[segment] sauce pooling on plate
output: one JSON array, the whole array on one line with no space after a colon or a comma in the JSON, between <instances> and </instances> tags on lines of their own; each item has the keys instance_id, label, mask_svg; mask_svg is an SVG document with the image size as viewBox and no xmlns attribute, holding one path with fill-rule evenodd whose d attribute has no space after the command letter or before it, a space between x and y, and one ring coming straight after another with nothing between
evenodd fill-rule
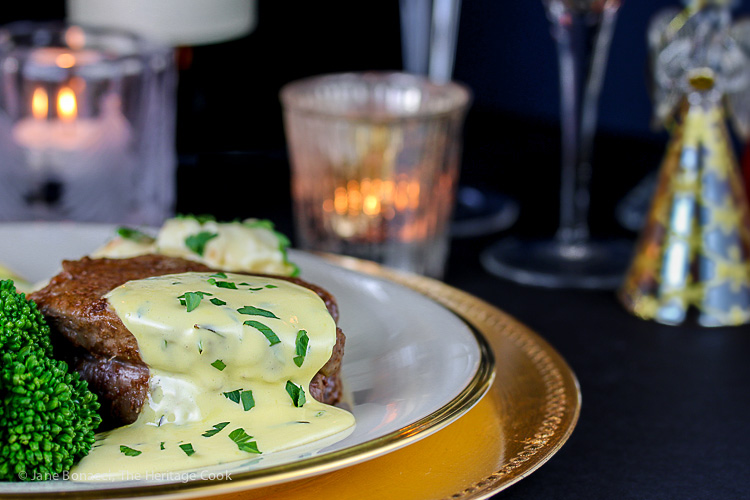
<instances>
[{"instance_id":1,"label":"sauce pooling on plate","mask_svg":"<svg viewBox=\"0 0 750 500\"><path fill-rule=\"evenodd\" d=\"M284 280L227 273L184 273L131 281L111 291L107 296L110 305L137 340L141 357L150 369L149 391L146 403L135 423L99 435L94 450L72 470L80 480L120 479L244 460L338 435L344 437L354 424L354 417L344 410L317 402L309 395L309 382L330 357L336 340L336 326L321 298L311 290Z\"/></svg>"}]
</instances>

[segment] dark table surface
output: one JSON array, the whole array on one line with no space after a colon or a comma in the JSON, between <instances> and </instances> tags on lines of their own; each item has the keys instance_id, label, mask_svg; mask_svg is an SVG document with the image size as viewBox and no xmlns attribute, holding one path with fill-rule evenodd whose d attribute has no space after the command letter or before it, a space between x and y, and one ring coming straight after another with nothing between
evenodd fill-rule
<instances>
[{"instance_id":1,"label":"dark table surface","mask_svg":"<svg viewBox=\"0 0 750 500\"><path fill-rule=\"evenodd\" d=\"M561 353L580 380L583 403L580 419L570 439L551 460L530 476L496 496L509 499L545 498L564 499L612 498L623 499L750 498L750 326L710 329L690 325L666 326L637 319L622 308L611 291L553 290L519 285L487 274L479 262L479 253L491 243L506 235L552 235L557 219L558 155L556 128L524 122L498 140L491 115L468 120L463 181L509 193L520 202L521 215L516 225L503 232L453 240L445 282L496 305L536 331ZM293 237L288 162L282 149L230 153L191 153L180 156L178 212L213 213L221 219L255 216L272 218L280 229ZM595 234L636 237L618 225L613 215L617 202L649 171L657 167L665 141L602 136L598 138L592 194L592 227ZM216 205L217 193L240 193L238 185L226 179L246 179L251 190L244 197L224 196L232 202ZM207 167L216 175L205 176Z\"/></svg>"}]
</instances>

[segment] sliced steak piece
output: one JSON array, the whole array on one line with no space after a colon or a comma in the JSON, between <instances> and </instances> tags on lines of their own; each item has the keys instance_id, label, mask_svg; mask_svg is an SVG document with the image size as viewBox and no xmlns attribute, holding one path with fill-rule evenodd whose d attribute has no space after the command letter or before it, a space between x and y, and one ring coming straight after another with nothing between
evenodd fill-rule
<instances>
[{"instance_id":1,"label":"sliced steak piece","mask_svg":"<svg viewBox=\"0 0 750 500\"><path fill-rule=\"evenodd\" d=\"M53 278L46 287L30 295L46 318L58 350L82 376L100 397L104 419L116 426L134 422L144 403L148 388L148 368L141 359L135 337L127 329L104 297L108 292L128 281L175 273L215 271L199 263L160 255L144 255L126 259L93 259L86 257L77 261L62 261L63 271ZM340 367L344 350L345 336L338 328L336 341L331 358L315 376L310 385L310 393L316 400L329 404L335 404L341 397ZM325 303L334 320L338 322L338 309L334 298L324 289L296 278L273 276L305 287L317 293Z\"/></svg>"}]
</instances>

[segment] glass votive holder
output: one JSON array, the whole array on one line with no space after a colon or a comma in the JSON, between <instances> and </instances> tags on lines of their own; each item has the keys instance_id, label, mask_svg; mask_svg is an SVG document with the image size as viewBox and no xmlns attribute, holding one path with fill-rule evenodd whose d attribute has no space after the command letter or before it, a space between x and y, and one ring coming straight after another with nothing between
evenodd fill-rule
<instances>
[{"instance_id":1,"label":"glass votive holder","mask_svg":"<svg viewBox=\"0 0 750 500\"><path fill-rule=\"evenodd\" d=\"M172 50L125 32L96 29L58 23L19 22L0 27L0 204L0 221L65 220L139 224L159 224L172 213L174 203L176 158L175 148L176 72Z\"/></svg>"},{"instance_id":2,"label":"glass votive holder","mask_svg":"<svg viewBox=\"0 0 750 500\"><path fill-rule=\"evenodd\" d=\"M304 249L336 253L372 260L394 268L438 278L442 277L449 247L449 225L454 203L460 160L463 121L470 99L469 90L457 83L435 84L422 77L400 73L349 73L314 77L290 83L281 90L286 132L292 170L292 190L298 246Z\"/></svg>"}]
</instances>

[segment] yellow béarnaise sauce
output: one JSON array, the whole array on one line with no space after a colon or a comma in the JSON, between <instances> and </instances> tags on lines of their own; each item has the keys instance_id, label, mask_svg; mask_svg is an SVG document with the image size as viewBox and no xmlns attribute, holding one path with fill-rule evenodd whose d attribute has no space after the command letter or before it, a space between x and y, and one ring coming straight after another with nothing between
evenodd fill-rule
<instances>
[{"instance_id":1,"label":"yellow b\u00e9arnaise sauce","mask_svg":"<svg viewBox=\"0 0 750 500\"><path fill-rule=\"evenodd\" d=\"M314 401L309 392L310 381L331 356L336 339L336 326L323 301L315 292L286 280L229 273L205 273L176 274L127 282L106 295L110 305L136 339L141 357L150 370L148 397L136 422L98 435L93 450L72 471L79 480L117 480L241 461L338 435L345 436L354 426L354 418L348 411Z\"/></svg>"}]
</instances>

